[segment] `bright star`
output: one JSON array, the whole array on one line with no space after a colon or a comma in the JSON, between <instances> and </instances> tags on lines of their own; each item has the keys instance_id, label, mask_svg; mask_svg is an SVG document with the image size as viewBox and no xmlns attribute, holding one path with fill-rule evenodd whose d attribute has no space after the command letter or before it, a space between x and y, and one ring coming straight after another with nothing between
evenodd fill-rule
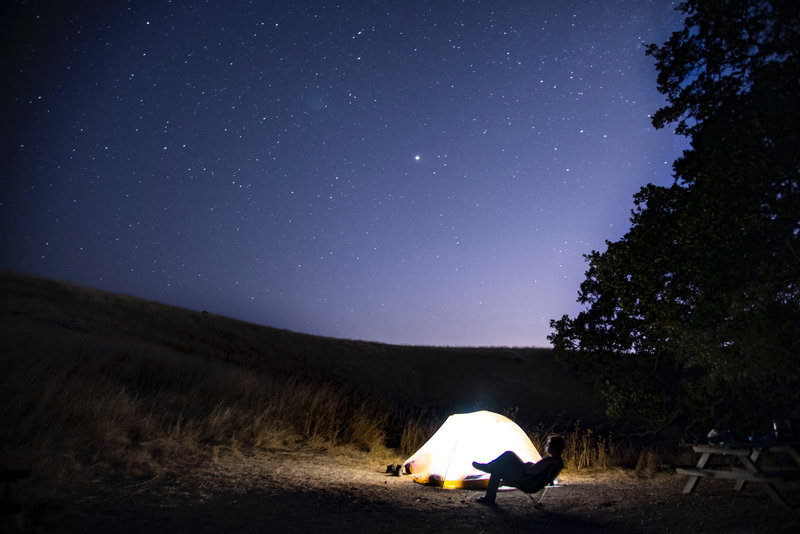
<instances>
[{"instance_id":1,"label":"bright star","mask_svg":"<svg viewBox=\"0 0 800 534\"><path fill-rule=\"evenodd\" d=\"M414 157L415 161L419 161L420 159L420 155L415 155Z\"/></svg>"}]
</instances>

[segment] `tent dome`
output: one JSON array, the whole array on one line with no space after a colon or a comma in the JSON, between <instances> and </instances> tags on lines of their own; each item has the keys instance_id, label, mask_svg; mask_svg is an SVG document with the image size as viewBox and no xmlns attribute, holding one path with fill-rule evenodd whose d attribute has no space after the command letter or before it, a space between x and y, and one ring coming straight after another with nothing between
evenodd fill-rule
<instances>
[{"instance_id":1,"label":"tent dome","mask_svg":"<svg viewBox=\"0 0 800 534\"><path fill-rule=\"evenodd\" d=\"M416 452L403 463L405 471L413 475L415 481L420 483L440 485L445 488L485 488L488 484L489 475L472 467L472 461L486 463L496 458L505 451L513 451L525 462L538 462L542 457L529 438L519 426L507 417L488 411L478 411L470 413L451 415L433 436Z\"/></svg>"}]
</instances>

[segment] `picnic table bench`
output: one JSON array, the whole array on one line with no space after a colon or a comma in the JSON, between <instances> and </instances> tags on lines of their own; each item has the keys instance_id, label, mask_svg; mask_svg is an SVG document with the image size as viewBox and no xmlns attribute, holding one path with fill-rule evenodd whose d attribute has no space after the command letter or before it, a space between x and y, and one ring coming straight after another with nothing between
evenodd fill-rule
<instances>
[{"instance_id":1,"label":"picnic table bench","mask_svg":"<svg viewBox=\"0 0 800 534\"><path fill-rule=\"evenodd\" d=\"M782 442L757 442L711 445L693 445L693 451L701 454L696 466L676 467L677 473L690 477L683 490L684 494L692 493L702 477L734 480L736 491L742 490L748 482L759 484L776 504L786 505L786 501L774 485L789 479L794 479L800 477L800 455L797 450L796 443ZM782 466L768 469L762 466L760 461L766 452L773 456L779 453L785 453L795 464L787 467ZM720 457L727 461L722 465L713 466L709 463L712 457Z\"/></svg>"}]
</instances>

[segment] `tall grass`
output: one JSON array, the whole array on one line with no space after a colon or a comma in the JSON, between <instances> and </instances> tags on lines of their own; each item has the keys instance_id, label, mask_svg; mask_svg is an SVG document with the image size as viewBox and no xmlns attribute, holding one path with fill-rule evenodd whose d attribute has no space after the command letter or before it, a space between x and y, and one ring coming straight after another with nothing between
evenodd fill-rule
<instances>
[{"instance_id":1,"label":"tall grass","mask_svg":"<svg viewBox=\"0 0 800 534\"><path fill-rule=\"evenodd\" d=\"M557 434L564 438L566 445L563 455L565 467L572 470L593 469L605 469L613 467L619 467L627 463L625 456L626 451L614 441L612 436L602 436L589 429L581 428L579 424L575 424L572 428L559 432L553 429L545 430L540 427L535 430L530 437L540 451L544 451L546 443L550 436Z\"/></svg>"},{"instance_id":2,"label":"tall grass","mask_svg":"<svg viewBox=\"0 0 800 534\"><path fill-rule=\"evenodd\" d=\"M659 451L636 440L614 438L614 433L600 433L588 428L582 427L579 422L561 431L555 428L544 429L541 425L528 435L540 451L544 451L548 439L553 435L559 435L565 439L566 446L563 455L565 468L573 471L625 469L640 475L650 476L663 469L666 464L675 463L691 463L691 456L681 457L674 451L667 453Z\"/></svg>"},{"instance_id":3,"label":"tall grass","mask_svg":"<svg viewBox=\"0 0 800 534\"><path fill-rule=\"evenodd\" d=\"M306 447L321 449L348 445L370 453L383 448L390 409L343 386L291 376L280 380L215 362L189 362L176 360L168 355L133 355L128 352L114 356L78 354L71 358L41 356L34 361L6 354L2 361L4 403L0 403L0 464L33 466L34 472L55 474L59 482L78 476L86 466L108 465L132 475L154 474L177 463L211 461L223 450L265 452Z\"/></svg>"},{"instance_id":4,"label":"tall grass","mask_svg":"<svg viewBox=\"0 0 800 534\"><path fill-rule=\"evenodd\" d=\"M436 415L433 410L428 409L404 418L402 429L398 446L398 452L406 458L418 450L438 429L444 421L444 418Z\"/></svg>"}]
</instances>

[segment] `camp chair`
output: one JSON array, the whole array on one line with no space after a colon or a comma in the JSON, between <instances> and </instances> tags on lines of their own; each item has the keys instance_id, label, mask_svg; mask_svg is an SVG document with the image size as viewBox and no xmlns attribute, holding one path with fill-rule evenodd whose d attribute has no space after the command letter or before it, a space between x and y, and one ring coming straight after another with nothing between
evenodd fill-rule
<instances>
[{"instance_id":1,"label":"camp chair","mask_svg":"<svg viewBox=\"0 0 800 534\"><path fill-rule=\"evenodd\" d=\"M542 501L546 493L548 488L552 486L554 481L562 469L555 465L537 477L528 477L520 481L516 484L508 484L522 491L534 502L535 501L534 507L538 509L543 508ZM534 498L534 494L542 490L542 492L537 502Z\"/></svg>"}]
</instances>

